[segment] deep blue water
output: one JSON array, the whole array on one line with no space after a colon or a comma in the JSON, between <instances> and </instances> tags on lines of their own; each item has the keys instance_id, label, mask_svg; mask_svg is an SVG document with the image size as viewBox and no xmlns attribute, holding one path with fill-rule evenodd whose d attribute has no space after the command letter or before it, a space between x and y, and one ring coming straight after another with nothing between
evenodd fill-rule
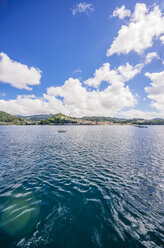
<instances>
[{"instance_id":1,"label":"deep blue water","mask_svg":"<svg viewBox=\"0 0 164 248\"><path fill-rule=\"evenodd\" d=\"M58 133L59 126L0 126L0 248L16 247L23 248L30 247L53 248L105 248L144 247L151 248L164 247L164 126L149 126L146 130L130 126L66 126L67 133Z\"/></svg>"}]
</instances>

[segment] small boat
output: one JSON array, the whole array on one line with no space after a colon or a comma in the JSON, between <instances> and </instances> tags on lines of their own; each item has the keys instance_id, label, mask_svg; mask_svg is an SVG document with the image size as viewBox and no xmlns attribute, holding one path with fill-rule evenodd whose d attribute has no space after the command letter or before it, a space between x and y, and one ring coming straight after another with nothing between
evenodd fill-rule
<instances>
[{"instance_id":1,"label":"small boat","mask_svg":"<svg viewBox=\"0 0 164 248\"><path fill-rule=\"evenodd\" d=\"M141 128L147 128L147 126L139 125L135 126Z\"/></svg>"},{"instance_id":2,"label":"small boat","mask_svg":"<svg viewBox=\"0 0 164 248\"><path fill-rule=\"evenodd\" d=\"M62 129L57 131L60 133L63 133L67 131L63 129Z\"/></svg>"}]
</instances>

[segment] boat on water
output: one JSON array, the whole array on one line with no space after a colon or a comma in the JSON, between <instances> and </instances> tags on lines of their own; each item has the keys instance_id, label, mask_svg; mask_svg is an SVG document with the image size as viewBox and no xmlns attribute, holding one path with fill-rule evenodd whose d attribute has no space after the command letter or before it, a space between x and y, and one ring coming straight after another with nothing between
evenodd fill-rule
<instances>
[{"instance_id":1,"label":"boat on water","mask_svg":"<svg viewBox=\"0 0 164 248\"><path fill-rule=\"evenodd\" d=\"M141 128L147 128L147 126L139 125L135 126Z\"/></svg>"},{"instance_id":2,"label":"boat on water","mask_svg":"<svg viewBox=\"0 0 164 248\"><path fill-rule=\"evenodd\" d=\"M58 130L59 133L65 133L67 131L63 129L62 130Z\"/></svg>"}]
</instances>

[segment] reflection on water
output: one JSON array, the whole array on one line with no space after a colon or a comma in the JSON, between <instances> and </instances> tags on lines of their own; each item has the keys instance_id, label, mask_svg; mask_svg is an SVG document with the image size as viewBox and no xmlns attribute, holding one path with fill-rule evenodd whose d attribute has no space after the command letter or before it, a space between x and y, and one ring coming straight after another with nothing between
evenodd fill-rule
<instances>
[{"instance_id":1,"label":"reflection on water","mask_svg":"<svg viewBox=\"0 0 164 248\"><path fill-rule=\"evenodd\" d=\"M65 248L120 247L164 247L164 241L164 176L164 126L151 126L146 129L140 129L130 126L68 126L65 133L59 133L60 126L0 126L0 133L0 247L31 247L60 247Z\"/></svg>"}]
</instances>

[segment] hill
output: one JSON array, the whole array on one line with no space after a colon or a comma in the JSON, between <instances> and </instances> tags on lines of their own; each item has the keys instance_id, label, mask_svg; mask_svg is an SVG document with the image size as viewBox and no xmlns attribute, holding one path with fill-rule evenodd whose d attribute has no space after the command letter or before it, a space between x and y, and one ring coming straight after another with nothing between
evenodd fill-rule
<instances>
[{"instance_id":1,"label":"hill","mask_svg":"<svg viewBox=\"0 0 164 248\"><path fill-rule=\"evenodd\" d=\"M98 117L96 116L90 117L76 118L67 116L60 113L59 113L39 122L40 125L58 125L69 124L88 125L95 125L114 124L119 124L123 125L123 124L142 125L164 125L164 119L159 119L147 120L139 118L129 119L124 119L112 117L104 117L102 116Z\"/></svg>"},{"instance_id":2,"label":"hill","mask_svg":"<svg viewBox=\"0 0 164 248\"><path fill-rule=\"evenodd\" d=\"M16 116L25 120L30 120L38 122L37 121L45 120L53 116L53 114L48 114L50 115L38 115L24 116L18 116L20 115Z\"/></svg>"},{"instance_id":3,"label":"hill","mask_svg":"<svg viewBox=\"0 0 164 248\"><path fill-rule=\"evenodd\" d=\"M92 117L87 116L82 118L84 120L98 122L116 122L125 121L125 119L116 118L114 117L110 117L96 116L90 116Z\"/></svg>"},{"instance_id":4,"label":"hill","mask_svg":"<svg viewBox=\"0 0 164 248\"><path fill-rule=\"evenodd\" d=\"M55 124L53 125L57 124L55 125L70 124L76 124L78 122L77 119L77 118L70 117L62 114L60 113L55 115L54 115L50 117L45 120L40 121L40 123L38 124L42 125L46 125Z\"/></svg>"},{"instance_id":5,"label":"hill","mask_svg":"<svg viewBox=\"0 0 164 248\"><path fill-rule=\"evenodd\" d=\"M71 117L65 115L60 113L59 114L51 115L53 114L47 115L43 115L23 116L14 116L10 114L3 111L0 111L0 124L6 124L35 125L39 124L40 125L62 125L67 124L88 125L94 125L115 124L119 124L124 125L122 124L143 125L164 125L164 119L158 118L153 119L151 120L147 120L139 118L129 119L123 119L112 117L95 116L79 118Z\"/></svg>"},{"instance_id":6,"label":"hill","mask_svg":"<svg viewBox=\"0 0 164 248\"><path fill-rule=\"evenodd\" d=\"M18 123L21 119L21 118L11 115L5 112L0 110L0 122L3 123Z\"/></svg>"}]
</instances>

